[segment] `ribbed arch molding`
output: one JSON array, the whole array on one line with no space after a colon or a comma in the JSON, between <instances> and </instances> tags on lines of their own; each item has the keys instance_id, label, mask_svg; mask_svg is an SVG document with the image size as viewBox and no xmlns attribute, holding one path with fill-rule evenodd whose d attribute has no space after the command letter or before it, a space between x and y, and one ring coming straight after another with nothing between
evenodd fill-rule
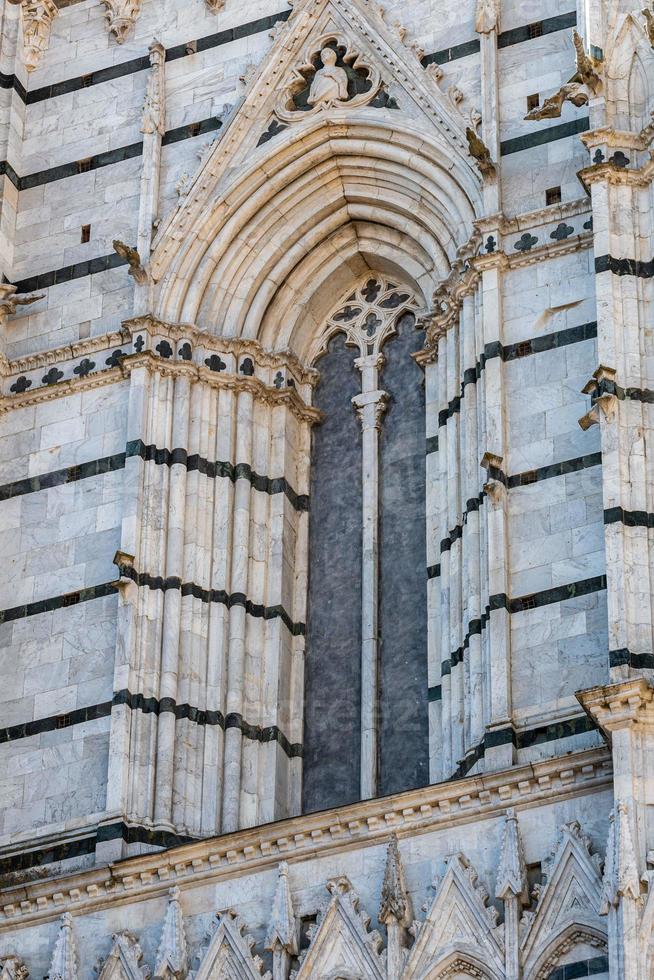
<instances>
[{"instance_id":1,"label":"ribbed arch molding","mask_svg":"<svg viewBox=\"0 0 654 980\"><path fill-rule=\"evenodd\" d=\"M153 256L152 271L159 284L158 314L164 319L190 322L225 336L254 338L277 350L289 347L305 358L335 296L370 267L404 277L428 305L433 289L448 273L458 248L470 238L480 193L478 178L466 159L454 160L452 146L394 128L365 111L356 123L324 118L293 129L258 150L251 167L230 181L222 178L212 202L192 218L193 231L185 236L163 269L171 250L165 233ZM199 173L195 186L203 184Z\"/></svg>"}]
</instances>

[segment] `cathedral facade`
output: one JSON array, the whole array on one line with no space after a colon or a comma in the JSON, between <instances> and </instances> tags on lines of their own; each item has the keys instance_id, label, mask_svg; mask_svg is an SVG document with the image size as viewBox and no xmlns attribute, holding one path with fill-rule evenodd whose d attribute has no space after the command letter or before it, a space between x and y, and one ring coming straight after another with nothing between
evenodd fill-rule
<instances>
[{"instance_id":1,"label":"cathedral facade","mask_svg":"<svg viewBox=\"0 0 654 980\"><path fill-rule=\"evenodd\" d=\"M0 980L462 980L567 980L578 977L648 980L654 976L654 468L654 8L644 0L264 0L0 0L0 541Z\"/></svg>"}]
</instances>

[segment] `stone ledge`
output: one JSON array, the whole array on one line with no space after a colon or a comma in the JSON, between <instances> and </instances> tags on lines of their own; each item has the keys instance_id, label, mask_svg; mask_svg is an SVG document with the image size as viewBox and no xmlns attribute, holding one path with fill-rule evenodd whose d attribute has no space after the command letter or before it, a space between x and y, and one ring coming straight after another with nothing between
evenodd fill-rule
<instances>
[{"instance_id":1,"label":"stone ledge","mask_svg":"<svg viewBox=\"0 0 654 980\"><path fill-rule=\"evenodd\" d=\"M500 771L433 785L406 793L297 817L124 860L103 867L0 890L0 931L13 928L19 919L22 924L57 918L64 911L87 911L108 906L120 901L165 894L172 884L188 886L275 866L280 860L294 861L387 840L392 832L401 837L448 828L501 812L508 806L531 807L585 791L593 792L611 785L612 771L609 751L602 747Z\"/></svg>"}]
</instances>

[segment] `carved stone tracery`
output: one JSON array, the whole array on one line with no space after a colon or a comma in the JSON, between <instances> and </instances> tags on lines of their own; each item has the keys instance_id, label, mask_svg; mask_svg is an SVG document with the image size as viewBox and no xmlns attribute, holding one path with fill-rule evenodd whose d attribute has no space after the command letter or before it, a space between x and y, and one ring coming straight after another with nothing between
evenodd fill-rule
<instances>
[{"instance_id":1,"label":"carved stone tracery","mask_svg":"<svg viewBox=\"0 0 654 980\"><path fill-rule=\"evenodd\" d=\"M328 343L335 334L340 332L346 335L346 343L358 349L362 357L380 354L385 341L395 332L397 321L402 313L417 310L418 302L411 290L385 278L373 275L369 277L346 298L328 318L326 328L314 357L318 357L326 351Z\"/></svg>"}]
</instances>

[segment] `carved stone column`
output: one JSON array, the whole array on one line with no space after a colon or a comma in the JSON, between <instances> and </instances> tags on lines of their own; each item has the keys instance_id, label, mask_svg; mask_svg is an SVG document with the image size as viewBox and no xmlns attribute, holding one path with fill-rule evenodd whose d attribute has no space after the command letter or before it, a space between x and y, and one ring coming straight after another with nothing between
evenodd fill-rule
<instances>
[{"instance_id":1,"label":"carved stone column","mask_svg":"<svg viewBox=\"0 0 654 980\"><path fill-rule=\"evenodd\" d=\"M361 773L360 790L362 800L376 796L378 779L379 643L378 639L379 565L379 432L388 397L386 392L378 389L378 373L385 360L380 353L357 358L356 363L362 375L362 393L352 400L362 425L363 508L362 513L362 639L361 662Z\"/></svg>"}]
</instances>

